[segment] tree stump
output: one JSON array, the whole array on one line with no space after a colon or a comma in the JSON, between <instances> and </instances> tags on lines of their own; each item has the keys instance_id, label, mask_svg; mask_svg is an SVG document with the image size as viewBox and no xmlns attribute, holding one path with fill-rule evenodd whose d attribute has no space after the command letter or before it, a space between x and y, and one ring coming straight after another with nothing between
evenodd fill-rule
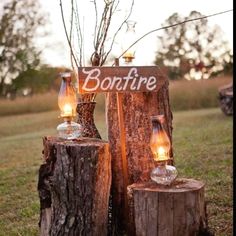
<instances>
[{"instance_id":1,"label":"tree stump","mask_svg":"<svg viewBox=\"0 0 236 236\"><path fill-rule=\"evenodd\" d=\"M130 226L131 228L133 225L133 235L140 236L184 236L207 235L207 224L206 211L204 201L204 183L191 179L178 179L170 186L164 186L158 185L154 182L136 183L128 186L128 194L131 213L130 218L134 220Z\"/></svg>"},{"instance_id":2,"label":"tree stump","mask_svg":"<svg viewBox=\"0 0 236 236\"><path fill-rule=\"evenodd\" d=\"M165 83L158 92L141 92L135 93L127 92L122 94L121 101L124 117L125 142L127 163L127 171L128 175L127 183L129 185L138 181L148 181L150 178L150 172L154 167L154 163L151 151L149 145L150 138L152 129L151 124L150 117L159 114L164 114L166 122L164 126L172 144L172 113L170 109L168 85L169 85L167 77ZM124 233L127 220L127 213L124 208L125 204L125 196L127 193L126 187L123 180L122 161L121 157L122 150L120 138L120 133L119 120L117 108L117 95L114 93L108 93L106 97L106 114L108 130L108 138L111 149L112 163L112 220L115 227L116 234L121 235ZM160 76L165 76L160 73Z\"/></svg>"},{"instance_id":3,"label":"tree stump","mask_svg":"<svg viewBox=\"0 0 236 236\"><path fill-rule=\"evenodd\" d=\"M233 115L233 83L232 83L222 86L218 89L219 95L219 99L220 107L222 111L225 115Z\"/></svg>"},{"instance_id":4,"label":"tree stump","mask_svg":"<svg viewBox=\"0 0 236 236\"><path fill-rule=\"evenodd\" d=\"M39 174L38 191L39 191L41 211L40 218L40 236L55 235L87 236L106 235L107 233L108 205L111 180L111 161L109 147L108 143L99 139L82 138L72 141L64 141L51 137L46 137L43 139L44 149L44 157L45 163L40 167Z\"/></svg>"}]
</instances>

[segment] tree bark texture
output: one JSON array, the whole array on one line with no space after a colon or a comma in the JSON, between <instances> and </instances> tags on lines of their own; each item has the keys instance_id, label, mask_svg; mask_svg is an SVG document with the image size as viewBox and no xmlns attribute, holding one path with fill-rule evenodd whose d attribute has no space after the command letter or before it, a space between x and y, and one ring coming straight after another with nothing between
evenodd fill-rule
<instances>
[{"instance_id":1,"label":"tree bark texture","mask_svg":"<svg viewBox=\"0 0 236 236\"><path fill-rule=\"evenodd\" d=\"M218 89L219 95L219 101L220 107L222 111L225 115L233 115L233 83L231 83L226 85L225 85L221 87Z\"/></svg>"},{"instance_id":2,"label":"tree bark texture","mask_svg":"<svg viewBox=\"0 0 236 236\"><path fill-rule=\"evenodd\" d=\"M123 93L121 102L124 115L125 144L126 152L128 178L127 183L129 185L138 181L146 181L150 180L150 172L154 167L154 163L151 151L149 145L150 138L152 130L150 116L160 114L164 114L166 122L164 126L172 144L172 114L169 103L168 79L158 92ZM127 194L127 191L124 185L122 166L120 132L119 122L117 108L117 97L115 93L108 93L106 96L106 115L108 130L108 138L111 149L112 163L112 217L113 225L115 225L117 234L122 234L124 228L127 221L126 217L127 213L124 209L125 194ZM171 158L172 156L172 147L171 149Z\"/></svg>"},{"instance_id":3,"label":"tree bark texture","mask_svg":"<svg viewBox=\"0 0 236 236\"><path fill-rule=\"evenodd\" d=\"M64 141L51 137L45 137L43 141L44 145L44 158L45 162L40 169L43 173L39 171L39 182L38 187L41 205L40 234L42 236L52 235L71 236L86 236L107 235L107 221L109 196L111 181L111 163L110 152L108 143L99 139L83 138L72 141ZM44 203L46 198L47 204Z\"/></svg>"},{"instance_id":4,"label":"tree bark texture","mask_svg":"<svg viewBox=\"0 0 236 236\"><path fill-rule=\"evenodd\" d=\"M92 102L79 102L76 109L78 116L77 123L81 124L83 129L82 130L81 136L83 137L96 138L101 139L101 137L98 130L97 129L94 120L94 112L96 104L96 102Z\"/></svg>"},{"instance_id":5,"label":"tree bark texture","mask_svg":"<svg viewBox=\"0 0 236 236\"><path fill-rule=\"evenodd\" d=\"M133 227L134 235L139 236L189 236L206 235L207 223L205 206L204 201L204 183L191 179L178 179L170 186L164 186L158 185L154 182L138 183L128 186L128 194L130 207L132 208Z\"/></svg>"}]
</instances>

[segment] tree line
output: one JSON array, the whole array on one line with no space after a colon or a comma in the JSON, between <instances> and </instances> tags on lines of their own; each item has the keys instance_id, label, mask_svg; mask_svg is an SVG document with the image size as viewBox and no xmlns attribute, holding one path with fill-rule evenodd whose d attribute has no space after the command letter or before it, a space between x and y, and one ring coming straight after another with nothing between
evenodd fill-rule
<instances>
[{"instance_id":1,"label":"tree line","mask_svg":"<svg viewBox=\"0 0 236 236\"><path fill-rule=\"evenodd\" d=\"M53 88L58 89L58 73L68 68L55 68L49 65L44 65L41 59L41 52L36 46L34 41L37 36L37 32L38 28L44 28L47 23L47 15L40 9L40 5L38 1L24 0L9 0L3 6L3 10L0 16L0 96L5 96L8 94L14 94L21 89L29 87L34 92L43 92ZM157 53L153 64L159 65L167 74L170 79L205 79L210 78L222 73L227 74L232 73L233 63L233 54L228 42L224 39L222 30L218 26L210 27L206 18L194 22L183 24L163 30L161 35L157 39L157 47L152 49ZM199 12L193 10L186 18L177 13L172 14L163 24L163 26L182 22L188 19L200 17L203 15Z\"/></svg>"}]
</instances>

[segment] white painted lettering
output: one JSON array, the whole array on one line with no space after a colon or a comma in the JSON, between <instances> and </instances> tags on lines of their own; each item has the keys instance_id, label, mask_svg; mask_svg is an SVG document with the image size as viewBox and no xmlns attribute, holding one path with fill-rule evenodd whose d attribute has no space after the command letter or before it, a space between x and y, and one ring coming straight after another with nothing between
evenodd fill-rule
<instances>
[{"instance_id":1,"label":"white painted lettering","mask_svg":"<svg viewBox=\"0 0 236 236\"><path fill-rule=\"evenodd\" d=\"M87 76L84 83L82 87L83 90L88 91L94 91L98 89L99 85L99 79L98 77L100 74L101 73L99 69L96 68L89 71L85 71L87 70L83 69L83 73L86 74L87 74ZM94 86L93 87L87 88L87 84L90 83ZM90 80L95 80L93 81Z\"/></svg>"},{"instance_id":2,"label":"white painted lettering","mask_svg":"<svg viewBox=\"0 0 236 236\"><path fill-rule=\"evenodd\" d=\"M138 80L137 90L139 90L141 86L142 83L146 84L145 83L147 82L147 78L145 77L140 77L139 82Z\"/></svg>"},{"instance_id":3,"label":"white painted lettering","mask_svg":"<svg viewBox=\"0 0 236 236\"><path fill-rule=\"evenodd\" d=\"M108 76L104 78L104 72L102 72L102 69L97 68L93 68L89 70L85 70L87 69L85 68L82 69L83 77L81 80L82 91L88 92L105 91L103 92L110 91L152 91L156 89L157 87L157 78L154 76L145 77L138 74L138 69L134 67L126 71L127 74L124 77L124 73L122 77L121 78L118 72L118 76L113 75L115 73L107 74Z\"/></svg>"},{"instance_id":4,"label":"white painted lettering","mask_svg":"<svg viewBox=\"0 0 236 236\"><path fill-rule=\"evenodd\" d=\"M155 89L156 89L156 85L157 81L156 77L152 76L150 77L149 78L147 82L146 87L149 91L151 91Z\"/></svg>"},{"instance_id":5,"label":"white painted lettering","mask_svg":"<svg viewBox=\"0 0 236 236\"><path fill-rule=\"evenodd\" d=\"M137 72L137 68L132 68L129 72L128 76L129 76L133 73L131 72L134 72L134 75L132 83L130 86L131 91L132 90L136 90L136 83L138 76Z\"/></svg>"},{"instance_id":6,"label":"white painted lettering","mask_svg":"<svg viewBox=\"0 0 236 236\"><path fill-rule=\"evenodd\" d=\"M123 88L123 90L126 90L127 87L130 79L131 80L134 78L130 77L127 76L127 77L122 78L126 81L125 82Z\"/></svg>"},{"instance_id":7,"label":"white painted lettering","mask_svg":"<svg viewBox=\"0 0 236 236\"><path fill-rule=\"evenodd\" d=\"M131 85L130 86L130 90L136 90L136 81L138 78L139 77L134 77L134 78Z\"/></svg>"},{"instance_id":8,"label":"white painted lettering","mask_svg":"<svg viewBox=\"0 0 236 236\"><path fill-rule=\"evenodd\" d=\"M111 77L105 77L102 81L100 86L102 90L109 90L109 88L111 85L112 81Z\"/></svg>"}]
</instances>

